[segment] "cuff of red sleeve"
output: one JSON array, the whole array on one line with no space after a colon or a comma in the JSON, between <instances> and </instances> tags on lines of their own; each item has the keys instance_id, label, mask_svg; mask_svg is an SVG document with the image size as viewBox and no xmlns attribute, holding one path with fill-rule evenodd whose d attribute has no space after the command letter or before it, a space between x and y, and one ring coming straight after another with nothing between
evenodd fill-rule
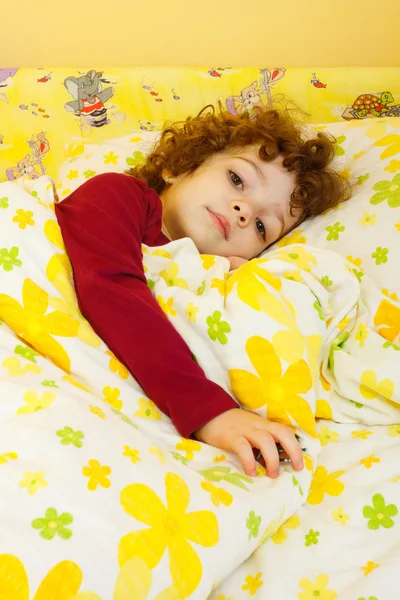
<instances>
[{"instance_id":1,"label":"cuff of red sleeve","mask_svg":"<svg viewBox=\"0 0 400 600\"><path fill-rule=\"evenodd\" d=\"M239 408L238 403L221 389L221 393L214 395L208 402L202 402L195 406L189 402L185 411L181 411L177 414L171 416L175 426L182 437L187 438L194 437L194 432L201 427L216 417L225 412L234 408Z\"/></svg>"}]
</instances>

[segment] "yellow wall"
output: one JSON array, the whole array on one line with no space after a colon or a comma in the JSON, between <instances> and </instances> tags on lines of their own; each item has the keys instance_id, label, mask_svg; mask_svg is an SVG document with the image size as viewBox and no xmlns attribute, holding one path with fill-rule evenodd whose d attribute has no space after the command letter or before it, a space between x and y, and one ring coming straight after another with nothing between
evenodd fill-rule
<instances>
[{"instance_id":1,"label":"yellow wall","mask_svg":"<svg viewBox=\"0 0 400 600\"><path fill-rule=\"evenodd\" d=\"M400 64L400 1L394 0L126 0L1 0L0 66L95 65L195 66L208 65L212 67L236 65L243 66L266 64L270 66L394 66Z\"/></svg>"}]
</instances>

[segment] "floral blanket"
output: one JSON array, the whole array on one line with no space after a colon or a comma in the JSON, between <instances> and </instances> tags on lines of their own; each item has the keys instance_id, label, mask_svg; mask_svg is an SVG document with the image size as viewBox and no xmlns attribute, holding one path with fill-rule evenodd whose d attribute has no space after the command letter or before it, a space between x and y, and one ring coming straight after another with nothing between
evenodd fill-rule
<instances>
[{"instance_id":1,"label":"floral blanket","mask_svg":"<svg viewBox=\"0 0 400 600\"><path fill-rule=\"evenodd\" d=\"M295 472L287 465L277 480L270 480L261 465L255 478L246 477L236 456L196 441L181 439L169 419L162 415L119 361L98 338L78 310L70 265L52 209L53 185L49 177L0 184L0 369L0 494L3 519L0 546L0 597L69 600L217 598L245 598L269 589L263 597L307 599L317 595L330 600L349 585L338 557L340 576L335 589L324 572L312 579L303 575L310 556L298 557L299 532L308 525L305 546L313 551L320 540L332 540L327 522L307 510L321 503L325 493L337 498L346 486L347 504L331 507L335 526L357 521L363 554L370 552L365 570L376 573L383 591L386 571L378 569L380 556L393 548L399 491L396 485L383 489L394 465L383 457L398 433L400 393L399 355L390 335L398 305L375 288L365 275L360 282L349 263L336 254L299 244L281 248L230 273L227 259L200 255L188 239L155 249L143 247L146 274L153 293L209 377L229 392L243 407L295 427L307 447L305 471ZM274 548L291 535L299 579L276 580L271 555L282 558ZM335 548L352 547L344 526ZM375 432L383 453L373 451L370 438ZM386 467L377 483L375 465ZM335 446L336 453L330 458L325 447ZM324 560L333 549L327 544ZM335 425L330 420L353 425Z\"/></svg>"}]
</instances>

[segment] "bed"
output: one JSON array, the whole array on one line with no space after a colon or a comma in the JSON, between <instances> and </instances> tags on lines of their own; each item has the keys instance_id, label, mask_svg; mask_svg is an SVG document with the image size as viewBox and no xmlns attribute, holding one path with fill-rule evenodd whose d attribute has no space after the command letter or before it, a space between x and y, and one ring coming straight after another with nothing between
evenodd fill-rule
<instances>
[{"instance_id":1,"label":"bed","mask_svg":"<svg viewBox=\"0 0 400 600\"><path fill-rule=\"evenodd\" d=\"M396 600L399 580L400 430L400 69L321 69L247 68L73 68L0 68L0 501L1 511L0 562L0 598L7 600L177 600L182 598L220 600L336 600ZM142 247L146 276L161 307L188 343L205 372L246 407L295 426L307 446L305 471L297 472L285 465L278 480L270 480L260 464L256 478L246 477L236 456L180 436L80 314L73 286L71 268L54 215L54 204L94 174L123 170L143 159L163 122L197 112L203 105L219 101L234 114L289 96L306 112L309 130L328 131L336 137L336 164L355 186L352 200L297 228L258 259L230 274L226 259L199 255L188 239L156 249ZM262 367L266 361L275 367L266 374ZM269 405L265 390L278 401Z\"/></svg>"}]
</instances>

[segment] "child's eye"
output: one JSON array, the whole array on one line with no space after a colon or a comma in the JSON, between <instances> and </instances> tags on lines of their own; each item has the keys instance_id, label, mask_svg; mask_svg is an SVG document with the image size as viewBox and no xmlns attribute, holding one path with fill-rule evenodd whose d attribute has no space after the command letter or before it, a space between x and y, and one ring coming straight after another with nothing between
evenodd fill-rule
<instances>
[{"instance_id":1,"label":"child's eye","mask_svg":"<svg viewBox=\"0 0 400 600\"><path fill-rule=\"evenodd\" d=\"M265 242L266 238L266 230L264 225L262 221L258 218L256 218L255 223L256 223L256 227L258 231L264 240Z\"/></svg>"},{"instance_id":2,"label":"child's eye","mask_svg":"<svg viewBox=\"0 0 400 600\"><path fill-rule=\"evenodd\" d=\"M238 176L235 172L231 171L229 171L230 180L235 187L243 186L243 181L240 176Z\"/></svg>"}]
</instances>

